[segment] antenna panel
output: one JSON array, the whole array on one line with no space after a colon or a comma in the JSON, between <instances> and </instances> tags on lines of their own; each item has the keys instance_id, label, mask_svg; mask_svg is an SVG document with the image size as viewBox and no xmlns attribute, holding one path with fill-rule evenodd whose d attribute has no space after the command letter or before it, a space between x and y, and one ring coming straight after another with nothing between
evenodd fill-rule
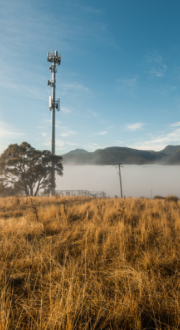
<instances>
[{"instance_id":1,"label":"antenna panel","mask_svg":"<svg viewBox=\"0 0 180 330\"><path fill-rule=\"evenodd\" d=\"M60 111L60 98L58 98L57 103L57 111Z\"/></svg>"},{"instance_id":2,"label":"antenna panel","mask_svg":"<svg viewBox=\"0 0 180 330\"><path fill-rule=\"evenodd\" d=\"M49 108L51 111L52 107L52 96L49 96Z\"/></svg>"}]
</instances>

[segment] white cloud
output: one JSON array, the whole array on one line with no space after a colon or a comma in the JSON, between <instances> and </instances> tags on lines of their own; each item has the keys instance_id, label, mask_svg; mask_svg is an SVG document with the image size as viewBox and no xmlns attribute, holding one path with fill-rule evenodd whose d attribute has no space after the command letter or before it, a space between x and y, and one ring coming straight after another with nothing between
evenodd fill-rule
<instances>
[{"instance_id":1,"label":"white cloud","mask_svg":"<svg viewBox=\"0 0 180 330\"><path fill-rule=\"evenodd\" d=\"M24 138L26 135L26 133L19 131L13 127L13 126L6 123L0 120L0 154L7 148L9 144L13 143L18 142L13 140L15 139L19 140L21 138L25 139Z\"/></svg>"},{"instance_id":2,"label":"white cloud","mask_svg":"<svg viewBox=\"0 0 180 330\"><path fill-rule=\"evenodd\" d=\"M64 133L59 136L64 137L69 136L69 134L68 133Z\"/></svg>"},{"instance_id":3,"label":"white cloud","mask_svg":"<svg viewBox=\"0 0 180 330\"><path fill-rule=\"evenodd\" d=\"M122 78L117 80L117 85L116 91L130 96L132 97L136 97L137 84L138 77L137 75L131 78Z\"/></svg>"},{"instance_id":4,"label":"white cloud","mask_svg":"<svg viewBox=\"0 0 180 330\"><path fill-rule=\"evenodd\" d=\"M74 131L67 131L59 135L62 137L65 137L71 135L76 135L78 134Z\"/></svg>"},{"instance_id":5,"label":"white cloud","mask_svg":"<svg viewBox=\"0 0 180 330\"><path fill-rule=\"evenodd\" d=\"M73 84L71 83L67 84L69 83L64 83L66 84L61 84L61 86L64 92L65 91L73 90L77 91L90 92L90 89L83 85L82 84L74 83Z\"/></svg>"},{"instance_id":6,"label":"white cloud","mask_svg":"<svg viewBox=\"0 0 180 330\"><path fill-rule=\"evenodd\" d=\"M152 78L155 77L163 77L167 68L167 67L164 63L162 56L157 53L158 52L153 52L153 53L147 56L147 62L149 63L149 67L148 72Z\"/></svg>"},{"instance_id":7,"label":"white cloud","mask_svg":"<svg viewBox=\"0 0 180 330\"><path fill-rule=\"evenodd\" d=\"M63 114L68 114L72 112L72 111L67 108L63 107L60 108L61 112L65 113Z\"/></svg>"},{"instance_id":8,"label":"white cloud","mask_svg":"<svg viewBox=\"0 0 180 330\"><path fill-rule=\"evenodd\" d=\"M101 14L104 12L102 10L94 8L87 6L89 7L85 6L79 5L76 4L76 6L80 8L82 10L89 13L96 14Z\"/></svg>"},{"instance_id":9,"label":"white cloud","mask_svg":"<svg viewBox=\"0 0 180 330\"><path fill-rule=\"evenodd\" d=\"M46 118L45 119L44 117L43 122L48 123L52 124L51 123L51 120Z\"/></svg>"},{"instance_id":10,"label":"white cloud","mask_svg":"<svg viewBox=\"0 0 180 330\"><path fill-rule=\"evenodd\" d=\"M137 81L137 76L133 77L135 78L121 79L118 80L123 83L125 85L129 87L131 87L135 86L135 85Z\"/></svg>"},{"instance_id":11,"label":"white cloud","mask_svg":"<svg viewBox=\"0 0 180 330\"><path fill-rule=\"evenodd\" d=\"M64 142L60 140L56 140L55 147L56 150L63 150L64 148ZM41 144L45 146L49 149L48 150L50 149L50 145L51 145L50 141L47 141L43 143Z\"/></svg>"},{"instance_id":12,"label":"white cloud","mask_svg":"<svg viewBox=\"0 0 180 330\"><path fill-rule=\"evenodd\" d=\"M64 126L59 126L58 124L58 128L64 130L62 129L66 129L67 131L68 127Z\"/></svg>"},{"instance_id":13,"label":"white cloud","mask_svg":"<svg viewBox=\"0 0 180 330\"><path fill-rule=\"evenodd\" d=\"M143 144L135 145L131 145L128 147L133 148L140 150L146 150L159 151L163 150L166 146L166 144L161 144L163 145L159 144L160 145L155 144L151 144L151 142L150 140L148 145L148 141L147 141Z\"/></svg>"},{"instance_id":14,"label":"white cloud","mask_svg":"<svg viewBox=\"0 0 180 330\"><path fill-rule=\"evenodd\" d=\"M50 147L50 141L45 141L47 142L43 142L42 145L49 147Z\"/></svg>"},{"instance_id":15,"label":"white cloud","mask_svg":"<svg viewBox=\"0 0 180 330\"><path fill-rule=\"evenodd\" d=\"M64 146L64 142L61 140L57 140L56 143L56 145L60 147Z\"/></svg>"},{"instance_id":16,"label":"white cloud","mask_svg":"<svg viewBox=\"0 0 180 330\"><path fill-rule=\"evenodd\" d=\"M170 86L170 89L173 91L177 90L177 87L175 86Z\"/></svg>"},{"instance_id":17,"label":"white cloud","mask_svg":"<svg viewBox=\"0 0 180 330\"><path fill-rule=\"evenodd\" d=\"M179 127L180 126L180 122L175 122L177 123L174 123L168 126L173 127Z\"/></svg>"},{"instance_id":18,"label":"white cloud","mask_svg":"<svg viewBox=\"0 0 180 330\"><path fill-rule=\"evenodd\" d=\"M149 140L143 141L143 143L132 145L130 146L133 148L135 148L143 150L152 150L159 151L163 149L168 145L171 144L179 145L180 143L180 128L176 129L172 132L171 133L163 134L154 138Z\"/></svg>"},{"instance_id":19,"label":"white cloud","mask_svg":"<svg viewBox=\"0 0 180 330\"><path fill-rule=\"evenodd\" d=\"M91 149L91 153L92 152L98 149L103 149L107 146L101 146L95 143L91 144L85 145L82 146L87 149Z\"/></svg>"},{"instance_id":20,"label":"white cloud","mask_svg":"<svg viewBox=\"0 0 180 330\"><path fill-rule=\"evenodd\" d=\"M89 113L94 117L98 117L100 115L98 113L89 109L87 109L88 114Z\"/></svg>"},{"instance_id":21,"label":"white cloud","mask_svg":"<svg viewBox=\"0 0 180 330\"><path fill-rule=\"evenodd\" d=\"M134 131L139 130L143 129L141 128L146 124L142 123L133 123L135 124L131 124L126 126L126 130Z\"/></svg>"},{"instance_id":22,"label":"white cloud","mask_svg":"<svg viewBox=\"0 0 180 330\"><path fill-rule=\"evenodd\" d=\"M90 110L92 109L86 109L87 114L88 112L88 118L89 116L89 115L93 117L97 117L100 115L95 111Z\"/></svg>"},{"instance_id":23,"label":"white cloud","mask_svg":"<svg viewBox=\"0 0 180 330\"><path fill-rule=\"evenodd\" d=\"M151 69L149 72L151 76L158 77L162 77L164 74L164 68L163 70L161 69Z\"/></svg>"},{"instance_id":24,"label":"white cloud","mask_svg":"<svg viewBox=\"0 0 180 330\"><path fill-rule=\"evenodd\" d=\"M99 116L96 112L92 111L92 115L95 117Z\"/></svg>"},{"instance_id":25,"label":"white cloud","mask_svg":"<svg viewBox=\"0 0 180 330\"><path fill-rule=\"evenodd\" d=\"M105 131L97 133L100 135L104 135L107 134L107 131Z\"/></svg>"},{"instance_id":26,"label":"white cloud","mask_svg":"<svg viewBox=\"0 0 180 330\"><path fill-rule=\"evenodd\" d=\"M12 126L4 122L0 121L0 137L3 138L10 138L25 136L26 134L20 131L15 130Z\"/></svg>"},{"instance_id":27,"label":"white cloud","mask_svg":"<svg viewBox=\"0 0 180 330\"><path fill-rule=\"evenodd\" d=\"M77 143L67 142L68 145L70 145L74 146L79 145Z\"/></svg>"},{"instance_id":28,"label":"white cloud","mask_svg":"<svg viewBox=\"0 0 180 330\"><path fill-rule=\"evenodd\" d=\"M178 89L177 88L176 86L172 86L168 84L164 85L166 86L159 86L159 87L155 89L155 91L163 95L165 95L165 94L174 92Z\"/></svg>"}]
</instances>

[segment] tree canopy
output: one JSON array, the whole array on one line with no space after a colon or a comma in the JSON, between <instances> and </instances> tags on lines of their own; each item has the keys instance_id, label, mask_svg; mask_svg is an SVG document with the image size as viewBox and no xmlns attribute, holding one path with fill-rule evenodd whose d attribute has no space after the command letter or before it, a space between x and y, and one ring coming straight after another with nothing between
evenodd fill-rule
<instances>
[{"instance_id":1,"label":"tree canopy","mask_svg":"<svg viewBox=\"0 0 180 330\"><path fill-rule=\"evenodd\" d=\"M62 156L52 155L50 151L46 150L41 151L34 148L26 142L24 142L20 145L16 144L12 144L1 154L0 159L0 184L1 190L5 189L19 193L23 193L27 196L32 195L36 196L39 190L43 190L47 192L51 190L54 186L52 180L52 163L54 166L54 172L62 177L63 173Z\"/></svg>"}]
</instances>

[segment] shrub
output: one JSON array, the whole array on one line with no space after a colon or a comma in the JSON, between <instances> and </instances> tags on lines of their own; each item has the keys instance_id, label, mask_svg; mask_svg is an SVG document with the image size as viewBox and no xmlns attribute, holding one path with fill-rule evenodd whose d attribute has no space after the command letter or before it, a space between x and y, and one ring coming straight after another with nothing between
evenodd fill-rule
<instances>
[{"instance_id":1,"label":"shrub","mask_svg":"<svg viewBox=\"0 0 180 330\"><path fill-rule=\"evenodd\" d=\"M164 199L169 202L173 202L177 203L179 199L177 196L169 195L171 196L168 196Z\"/></svg>"},{"instance_id":2,"label":"shrub","mask_svg":"<svg viewBox=\"0 0 180 330\"><path fill-rule=\"evenodd\" d=\"M164 199L166 198L159 195L157 195L153 198L156 199Z\"/></svg>"}]
</instances>

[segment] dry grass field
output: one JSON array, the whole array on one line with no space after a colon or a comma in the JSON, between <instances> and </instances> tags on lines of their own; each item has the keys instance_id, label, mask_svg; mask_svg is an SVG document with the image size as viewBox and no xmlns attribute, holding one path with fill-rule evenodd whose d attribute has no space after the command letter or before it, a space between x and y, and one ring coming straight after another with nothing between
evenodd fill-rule
<instances>
[{"instance_id":1,"label":"dry grass field","mask_svg":"<svg viewBox=\"0 0 180 330\"><path fill-rule=\"evenodd\" d=\"M169 200L125 199L99 199L51 197L21 198L0 198L0 330L25 329L51 330L102 329L110 330L123 329L180 329L180 203Z\"/></svg>"}]
</instances>

